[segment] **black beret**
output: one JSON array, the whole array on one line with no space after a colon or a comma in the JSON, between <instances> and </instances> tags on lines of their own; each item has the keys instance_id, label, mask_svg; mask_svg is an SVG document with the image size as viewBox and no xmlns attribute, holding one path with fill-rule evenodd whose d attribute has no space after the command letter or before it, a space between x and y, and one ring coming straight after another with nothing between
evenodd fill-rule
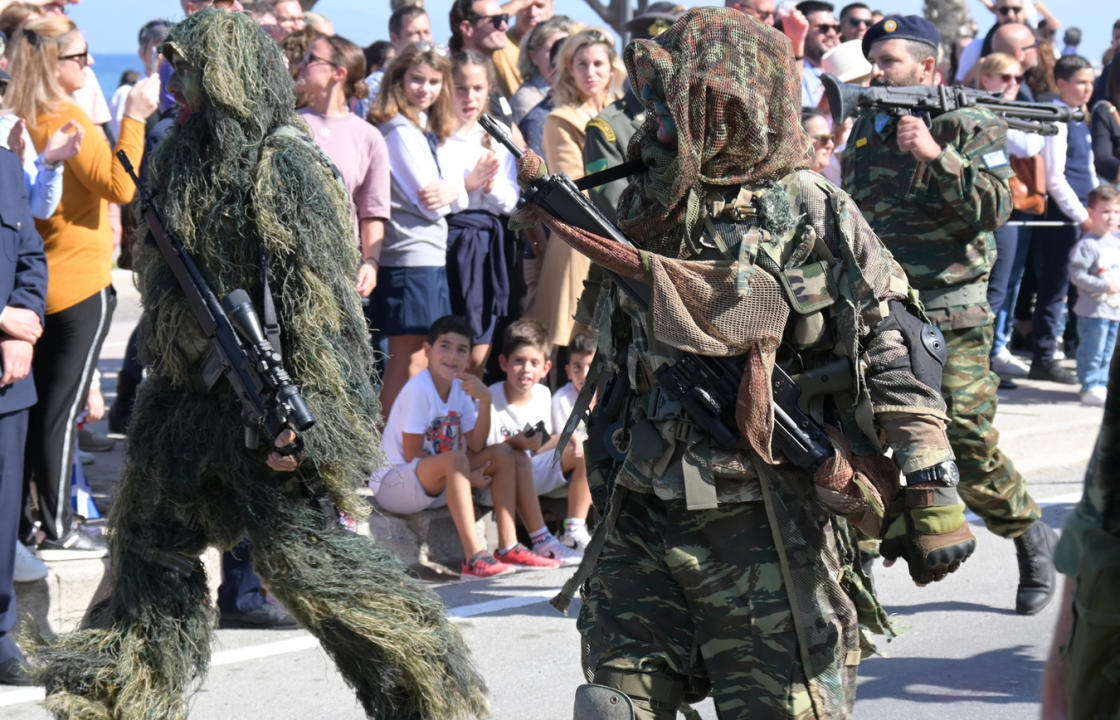
<instances>
[{"instance_id":1,"label":"black beret","mask_svg":"<svg viewBox=\"0 0 1120 720\"><path fill-rule=\"evenodd\" d=\"M903 16L893 15L886 17L869 28L862 40L862 50L865 57L869 57L869 53L873 44L879 41L899 38L924 43L932 46L936 52L940 44L940 33L932 22L918 15L911 15Z\"/></svg>"},{"instance_id":2,"label":"black beret","mask_svg":"<svg viewBox=\"0 0 1120 720\"><path fill-rule=\"evenodd\" d=\"M632 39L652 39L668 28L688 10L685 6L671 2L654 2L649 5L646 10L626 23L623 28L632 35Z\"/></svg>"}]
</instances>

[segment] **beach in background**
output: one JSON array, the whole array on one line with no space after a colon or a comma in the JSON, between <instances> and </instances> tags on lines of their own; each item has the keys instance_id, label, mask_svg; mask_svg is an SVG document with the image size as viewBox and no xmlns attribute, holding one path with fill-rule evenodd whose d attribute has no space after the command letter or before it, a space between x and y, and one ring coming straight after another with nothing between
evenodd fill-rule
<instances>
[{"instance_id":1,"label":"beach in background","mask_svg":"<svg viewBox=\"0 0 1120 720\"><path fill-rule=\"evenodd\" d=\"M143 66L137 54L125 54L95 53L92 68L108 101L119 85L121 76L124 71L131 69L142 72Z\"/></svg>"}]
</instances>

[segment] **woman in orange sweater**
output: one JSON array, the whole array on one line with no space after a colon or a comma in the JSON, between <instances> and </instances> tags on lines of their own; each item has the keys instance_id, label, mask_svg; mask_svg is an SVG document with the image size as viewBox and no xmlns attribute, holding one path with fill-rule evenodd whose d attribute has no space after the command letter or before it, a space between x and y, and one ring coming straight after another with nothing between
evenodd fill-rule
<instances>
[{"instance_id":1,"label":"woman in orange sweater","mask_svg":"<svg viewBox=\"0 0 1120 720\"><path fill-rule=\"evenodd\" d=\"M52 217L35 222L44 243L48 268L46 318L32 363L39 403L31 409L25 462L24 507L20 533L24 540L35 537L33 519L26 509L30 479L34 478L38 489L40 518L46 537L39 545L40 558L51 559L104 556L105 544L76 525L70 505L70 479L76 417L84 405L115 302L110 273L113 239L108 217L108 202L127 203L135 193L133 184L102 133L73 101L71 94L84 86L89 55L86 41L70 19L60 14L30 20L14 35L10 69L12 76L4 103L26 121L31 138L39 152L54 132L71 121L85 130L80 152L64 162L62 200ZM139 167L144 141L144 121L158 107L158 77L137 83L127 98L117 149L124 150L135 167Z\"/></svg>"}]
</instances>

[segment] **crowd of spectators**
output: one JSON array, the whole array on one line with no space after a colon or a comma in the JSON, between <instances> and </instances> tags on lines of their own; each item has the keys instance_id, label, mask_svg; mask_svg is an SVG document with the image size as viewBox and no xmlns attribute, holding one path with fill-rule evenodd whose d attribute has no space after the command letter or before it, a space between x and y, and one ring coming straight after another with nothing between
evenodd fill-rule
<instances>
[{"instance_id":1,"label":"crowd of spectators","mask_svg":"<svg viewBox=\"0 0 1120 720\"><path fill-rule=\"evenodd\" d=\"M392 13L384 39L363 48L337 34L328 17L304 12L297 1L181 0L187 15L210 7L249 14L282 46L295 82L300 113L339 175L352 202L355 240L362 262L354 271L354 290L366 300L372 340L385 356L379 391L390 465L370 482L383 509L404 513L447 503L464 539L464 573L485 575L506 571L513 564L567 564L587 546L589 502L580 460L580 436L560 452L555 445L570 412L594 350L594 335L573 320L591 268L588 259L561 242L550 242L543 227L512 230L508 222L519 198L514 157L477 124L484 112L506 125L516 143L542 155L550 169L576 178L601 167L602 137L630 137L615 121L641 122L613 33L554 14L553 0L454 0L449 11L451 38L434 38L426 9L408 4ZM9 73L0 136L20 156L50 275L32 363L39 400L30 413L19 537L23 580L42 575L30 548L42 558L104 555L104 541L82 526L69 501L71 469L77 462L76 420L101 413L95 365L115 303L109 272L116 243L124 266L131 237L130 184L112 151L124 150L135 166L175 121L174 98L158 93L171 72L158 55L170 22L154 19L138 31L139 70L106 101L89 67L89 48L59 2L8 2L0 15L0 30L10 39L2 63ZM1120 292L1120 263L1114 241L1120 161L1120 69L1112 59L1120 43L1119 20L1099 71L1077 52L1081 31L1065 27L1060 51L1053 42L1062 24L1040 0L993 0L991 29L944 39L941 79L1017 99L1082 107L1087 115L1048 138L1012 129L1007 140L1016 176L1012 219L995 234L988 298L996 328L990 363L1007 388L1022 376L1080 385L1082 402L1101 405ZM801 71L803 129L814 146L813 169L838 184L850 121L834 123L820 77L826 72L857 85L874 80L860 40L882 13L859 1L839 9L822 0L775 7L773 0L729 0L725 3L786 34ZM112 430L126 432L129 403L143 375L132 340L110 417ZM494 506L501 537L493 556L472 539L475 500ZM682 6L658 1L626 28L636 36L653 36L685 10ZM559 540L544 526L537 495L567 489L568 511ZM0 315L0 339L15 335L18 307ZM520 515L534 547L517 544L513 516ZM1060 363L1076 352L1076 374ZM560 389L562 367L572 382Z\"/></svg>"}]
</instances>

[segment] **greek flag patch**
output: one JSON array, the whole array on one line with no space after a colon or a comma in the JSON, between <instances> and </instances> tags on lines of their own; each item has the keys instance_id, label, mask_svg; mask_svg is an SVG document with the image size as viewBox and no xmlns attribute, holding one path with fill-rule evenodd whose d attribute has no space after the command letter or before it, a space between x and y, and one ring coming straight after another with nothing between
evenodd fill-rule
<instances>
[{"instance_id":1,"label":"greek flag patch","mask_svg":"<svg viewBox=\"0 0 1120 720\"><path fill-rule=\"evenodd\" d=\"M984 164L990 169L994 169L1010 164L1006 152L1002 149L985 153L982 157Z\"/></svg>"}]
</instances>

